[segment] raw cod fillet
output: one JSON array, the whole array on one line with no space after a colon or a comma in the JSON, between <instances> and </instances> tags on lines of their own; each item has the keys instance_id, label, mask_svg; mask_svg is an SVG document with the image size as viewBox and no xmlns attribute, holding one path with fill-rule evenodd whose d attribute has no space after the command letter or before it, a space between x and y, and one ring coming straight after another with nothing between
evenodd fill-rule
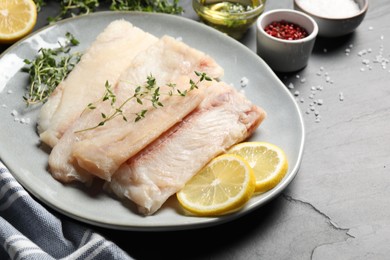
<instances>
[{"instance_id":1,"label":"raw cod fillet","mask_svg":"<svg viewBox=\"0 0 390 260\"><path fill-rule=\"evenodd\" d=\"M39 115L38 122L38 131L40 134L41 141L53 148L67 129L80 115L88 103L95 101L101 97L103 88L106 80L115 85L121 73L130 65L132 59L141 51L147 48L159 40L154 36L145 32L126 21L122 20L117 20L109 24L102 33L100 33L94 42L82 57L80 61L64 81L60 83L48 100L43 106Z\"/></svg>"},{"instance_id":2,"label":"raw cod fillet","mask_svg":"<svg viewBox=\"0 0 390 260\"><path fill-rule=\"evenodd\" d=\"M106 102L98 104L96 109L85 113L79 118L74 123L65 133L53 149L49 157L49 167L53 177L63 182L69 182L75 180L83 182L90 182L94 175L106 180L110 181L112 175L119 167L123 163L137 153L196 108L204 97L202 93L209 82L200 82L200 88L190 92L184 97L162 97L163 107L156 109L146 105L141 106L133 99L123 110L129 122L124 122L121 117L116 117L105 125L92 130L76 133L76 131L97 125L101 120L101 113L110 114L110 105ZM117 103L119 104L133 94L136 87L144 84L148 76L153 75L158 85L162 86L160 91L167 94L169 83L175 83L178 89L187 89L191 78L196 82L197 78L194 71L206 72L210 76L216 78L223 76L223 69L211 58L205 54L192 48L187 45L168 36L164 36L159 41L140 53L133 59L131 64L121 76L114 90L117 96ZM149 110L144 119L134 123L134 114L145 108Z\"/></svg>"},{"instance_id":3,"label":"raw cod fillet","mask_svg":"<svg viewBox=\"0 0 390 260\"><path fill-rule=\"evenodd\" d=\"M111 182L105 183L105 188L123 199L128 198L137 204L140 213L150 215L156 212L169 197L179 191L191 177L192 177L213 158L223 152L231 146L249 137L258 127L266 115L262 109L254 105L233 88L223 83L216 83L208 88L208 94L199 107L174 127L138 154L123 164L113 176Z\"/></svg>"}]
</instances>

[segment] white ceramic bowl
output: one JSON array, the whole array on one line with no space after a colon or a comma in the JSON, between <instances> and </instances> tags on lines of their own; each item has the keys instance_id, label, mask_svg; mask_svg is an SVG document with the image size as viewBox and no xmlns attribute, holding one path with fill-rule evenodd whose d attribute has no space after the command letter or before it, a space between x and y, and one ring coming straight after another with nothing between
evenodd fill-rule
<instances>
[{"instance_id":1,"label":"white ceramic bowl","mask_svg":"<svg viewBox=\"0 0 390 260\"><path fill-rule=\"evenodd\" d=\"M302 12L289 9L277 9L263 13L258 19L256 23L257 39L257 53L274 71L281 72L290 72L297 71L306 67L314 46L315 40L318 33L318 27L314 19ZM304 38L295 40L287 40L274 37L270 35L264 30L266 26L275 21L282 21L282 20L296 24L303 28L307 31L308 36Z\"/></svg>"},{"instance_id":2,"label":"white ceramic bowl","mask_svg":"<svg viewBox=\"0 0 390 260\"><path fill-rule=\"evenodd\" d=\"M346 17L339 18L335 18L327 17L323 15L316 13L310 12L306 6L306 8L300 4L299 0L294 0L294 9L300 11L304 12L309 15L317 22L319 29L318 35L322 37L337 37L341 36L346 35L353 32L360 25L363 20L368 9L368 0L353 0L358 4L360 11L354 15Z\"/></svg>"}]
</instances>

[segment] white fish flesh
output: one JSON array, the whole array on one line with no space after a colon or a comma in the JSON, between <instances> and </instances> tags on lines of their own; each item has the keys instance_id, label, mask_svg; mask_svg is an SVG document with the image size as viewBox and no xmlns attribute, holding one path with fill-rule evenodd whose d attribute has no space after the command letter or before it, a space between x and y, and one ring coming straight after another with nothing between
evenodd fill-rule
<instances>
[{"instance_id":1,"label":"white fish flesh","mask_svg":"<svg viewBox=\"0 0 390 260\"><path fill-rule=\"evenodd\" d=\"M42 108L38 118L38 129L41 141L52 147L56 144L61 137L68 128L80 115L88 103L98 100L102 94L106 80L112 84L116 83L120 75L130 64L133 58L141 51L158 41L158 38L134 26L130 23L124 20L117 20L110 23L103 32L98 35L96 39L89 48L83 55L80 61L64 81L59 84Z\"/></svg>"},{"instance_id":2,"label":"white fish flesh","mask_svg":"<svg viewBox=\"0 0 390 260\"><path fill-rule=\"evenodd\" d=\"M78 180L82 182L89 182L93 175L97 176L108 181L121 164L137 153L196 108L203 98L202 92L206 83L200 82L202 87L190 92L184 97L171 97L162 99L164 106L157 109L151 109L150 105L139 105L134 99L123 108L123 112L129 120L125 123L121 117L116 117L105 125L92 130L76 133L75 132L98 124L101 119L101 113L109 114L110 106L107 102L98 104L96 110L88 111L76 120L54 147L49 157L49 167L52 174L55 178L63 182ZM223 76L223 69L209 56L187 45L168 36L164 36L159 41L140 53L133 59L131 64L121 76L114 90L117 96L118 104L133 94L136 87L145 83L147 77L151 75L155 77L157 84L161 85L161 93L168 92L168 83L175 83L178 89L188 88L190 79L196 82L197 78L194 71L206 72L209 76L217 78ZM135 113L145 108L150 110L144 119L137 122L131 119Z\"/></svg>"},{"instance_id":3,"label":"white fish flesh","mask_svg":"<svg viewBox=\"0 0 390 260\"><path fill-rule=\"evenodd\" d=\"M183 120L146 148L123 164L113 176L111 182L105 183L105 188L119 197L129 199L137 205L140 213L147 215L154 214L170 196L179 191L191 177L192 177L213 158L222 153L231 146L251 136L266 116L265 111L252 103L232 87L221 82L214 84L208 88L208 94L199 107Z\"/></svg>"}]
</instances>

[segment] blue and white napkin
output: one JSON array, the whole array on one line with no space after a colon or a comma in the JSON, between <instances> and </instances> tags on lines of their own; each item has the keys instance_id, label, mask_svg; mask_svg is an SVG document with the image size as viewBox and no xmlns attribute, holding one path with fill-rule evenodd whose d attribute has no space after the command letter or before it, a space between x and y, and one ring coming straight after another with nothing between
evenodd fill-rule
<instances>
[{"instance_id":1,"label":"blue and white napkin","mask_svg":"<svg viewBox=\"0 0 390 260\"><path fill-rule=\"evenodd\" d=\"M117 259L133 259L120 248L97 233L65 218L61 219L60 215L56 216L34 200L14 178L0 160L0 259L37 259L41 260L50 259L102 259L106 260Z\"/></svg>"}]
</instances>

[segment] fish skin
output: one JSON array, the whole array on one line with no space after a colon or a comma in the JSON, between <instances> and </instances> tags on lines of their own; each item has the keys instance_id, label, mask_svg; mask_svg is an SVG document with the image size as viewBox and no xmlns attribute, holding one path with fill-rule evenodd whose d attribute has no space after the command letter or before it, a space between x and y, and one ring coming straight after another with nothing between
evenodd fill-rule
<instances>
[{"instance_id":1,"label":"fish skin","mask_svg":"<svg viewBox=\"0 0 390 260\"><path fill-rule=\"evenodd\" d=\"M266 117L265 111L252 103L236 90L222 82L214 84L208 88L209 93L197 109L190 114L183 120L146 148L123 164L113 176L111 182L105 183L105 189L121 199L129 199L136 204L140 213L146 215L152 215L156 213L167 199L184 187L185 183L210 161L214 157L226 151L229 147L250 137Z\"/></svg>"},{"instance_id":2,"label":"fish skin","mask_svg":"<svg viewBox=\"0 0 390 260\"><path fill-rule=\"evenodd\" d=\"M37 126L41 141L50 147L54 147L65 132L70 126L80 115L86 105L99 99L102 94L102 86L108 81L115 84L121 73L129 66L134 56L154 43L159 39L124 20L117 20L110 23L101 34L100 33L92 44L83 55L80 61L69 74L66 79L62 81L43 106L38 117L38 126Z\"/></svg>"},{"instance_id":3,"label":"fish skin","mask_svg":"<svg viewBox=\"0 0 390 260\"><path fill-rule=\"evenodd\" d=\"M131 150L126 142L124 147L122 140L133 142L127 137L128 130L133 131L137 128L126 126L134 122L131 118L126 124L120 117L115 118L103 126L91 130L78 132L79 131L97 125L101 120L101 113L110 114L111 107L109 102L98 103L95 110L86 110L67 130L52 150L49 156L49 169L54 178L65 183L75 181L89 183L96 175L108 181L119 166L178 121L197 107L203 97L201 88L189 93L188 97L180 97L190 101L191 106L177 114L177 117L170 121L164 122L163 127L151 138L147 138L141 141L141 145L135 145ZM164 86L169 83L176 83L178 88L187 87L191 78L195 83L197 79L194 70L207 71L212 77L219 77L223 75L223 69L210 57L169 36L164 36L157 42L137 55L132 61L131 65L123 72L114 88L117 98L117 103L119 104L133 94L136 87L144 84L147 77L152 73L157 82ZM140 111L140 107L134 99L124 111L126 115ZM106 152L115 151L115 145L122 145L115 155ZM98 150L88 150L88 147L93 148L100 145ZM92 151L92 153L84 154L79 151ZM200 87L208 84L201 82ZM124 128L125 132L116 133ZM106 149L108 144L112 149Z\"/></svg>"}]
</instances>

